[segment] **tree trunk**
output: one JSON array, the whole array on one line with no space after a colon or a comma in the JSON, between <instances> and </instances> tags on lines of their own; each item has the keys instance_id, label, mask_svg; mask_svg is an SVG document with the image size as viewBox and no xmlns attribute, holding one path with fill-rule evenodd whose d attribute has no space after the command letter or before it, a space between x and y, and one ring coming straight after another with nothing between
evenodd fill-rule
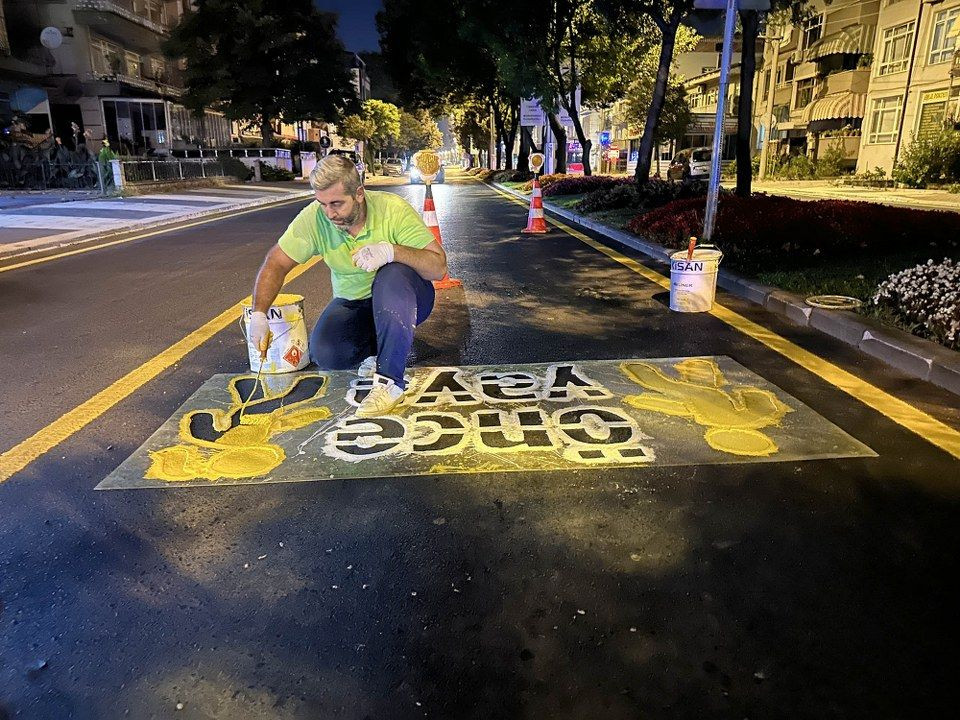
<instances>
[{"instance_id":1,"label":"tree trunk","mask_svg":"<svg viewBox=\"0 0 960 720\"><path fill-rule=\"evenodd\" d=\"M753 121L753 90L756 72L756 43L759 32L759 12L754 10L739 11L742 30L742 44L737 133L736 142L736 171L737 175L736 194L742 197L749 197L752 189L752 160L751 145Z\"/></svg>"},{"instance_id":2,"label":"tree trunk","mask_svg":"<svg viewBox=\"0 0 960 720\"><path fill-rule=\"evenodd\" d=\"M273 142L274 134L271 122L269 118L264 117L260 123L260 127L263 147L268 148L273 147Z\"/></svg>"},{"instance_id":3,"label":"tree trunk","mask_svg":"<svg viewBox=\"0 0 960 720\"><path fill-rule=\"evenodd\" d=\"M556 145L555 150L555 173L565 174L567 170L566 163L567 147L567 137L566 132L555 113L547 113L548 121L553 132Z\"/></svg>"},{"instance_id":4,"label":"tree trunk","mask_svg":"<svg viewBox=\"0 0 960 720\"><path fill-rule=\"evenodd\" d=\"M664 104L679 23L679 19L675 20L671 18L661 29L662 35L658 70L653 90L652 101L647 116L638 152L638 161L635 174L637 182L645 183L649 178L656 130Z\"/></svg>"},{"instance_id":5,"label":"tree trunk","mask_svg":"<svg viewBox=\"0 0 960 720\"><path fill-rule=\"evenodd\" d=\"M519 124L519 105L518 103L511 106L510 116L511 115L509 128L507 132L506 143L506 169L513 170L513 149Z\"/></svg>"},{"instance_id":6,"label":"tree trunk","mask_svg":"<svg viewBox=\"0 0 960 720\"><path fill-rule=\"evenodd\" d=\"M529 128L520 126L520 144L518 158L517 169L521 172L529 172L529 158L531 141Z\"/></svg>"},{"instance_id":7,"label":"tree trunk","mask_svg":"<svg viewBox=\"0 0 960 720\"><path fill-rule=\"evenodd\" d=\"M529 161L530 152L539 152L533 141L531 128L527 126L520 126L519 130L520 134L520 147L518 157L517 169L522 172L530 172Z\"/></svg>"},{"instance_id":8,"label":"tree trunk","mask_svg":"<svg viewBox=\"0 0 960 720\"><path fill-rule=\"evenodd\" d=\"M505 135L504 120L500 105L496 100L491 100L491 108L494 121L494 133L496 146L495 153L496 165L494 169L498 170L502 169L502 153L501 140Z\"/></svg>"}]
</instances>

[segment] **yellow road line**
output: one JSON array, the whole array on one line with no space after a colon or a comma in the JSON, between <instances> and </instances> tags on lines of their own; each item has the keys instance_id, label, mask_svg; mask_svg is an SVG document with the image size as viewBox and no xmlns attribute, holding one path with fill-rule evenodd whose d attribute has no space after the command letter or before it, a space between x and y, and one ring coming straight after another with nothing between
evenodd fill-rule
<instances>
[{"instance_id":1,"label":"yellow road line","mask_svg":"<svg viewBox=\"0 0 960 720\"><path fill-rule=\"evenodd\" d=\"M960 459L960 432L919 409L788 340L771 330L716 302L709 313L744 334L783 356L956 458ZM670 279L555 219L548 217L548 222L659 286L669 289ZM491 187L498 194L522 206L527 206L524 202L495 188Z\"/></svg>"},{"instance_id":2,"label":"yellow road line","mask_svg":"<svg viewBox=\"0 0 960 720\"><path fill-rule=\"evenodd\" d=\"M172 226L165 226L155 230L133 236L78 249L72 250L0 267L0 273L53 261L66 257L85 253L154 236L160 234L184 229L216 221L223 220L300 201L309 200L306 196L269 203L257 207L201 219L183 224L176 224Z\"/></svg>"},{"instance_id":3,"label":"yellow road line","mask_svg":"<svg viewBox=\"0 0 960 720\"><path fill-rule=\"evenodd\" d=\"M242 302L238 302L205 324L113 383L109 386L17 445L0 455L0 484L45 453L74 434L167 369L184 358L189 353L238 320L242 311ZM288 274L285 285L291 282L315 265L321 259L317 257L297 267Z\"/></svg>"}]
</instances>

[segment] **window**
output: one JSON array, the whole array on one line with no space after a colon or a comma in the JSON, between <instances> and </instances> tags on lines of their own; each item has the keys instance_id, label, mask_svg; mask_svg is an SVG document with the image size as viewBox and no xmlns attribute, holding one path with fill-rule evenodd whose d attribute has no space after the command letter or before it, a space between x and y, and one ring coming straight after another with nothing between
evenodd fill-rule
<instances>
[{"instance_id":1,"label":"window","mask_svg":"<svg viewBox=\"0 0 960 720\"><path fill-rule=\"evenodd\" d=\"M777 67L776 76L776 85L780 87L783 83L783 75L784 67L785 66L781 65Z\"/></svg>"},{"instance_id":2,"label":"window","mask_svg":"<svg viewBox=\"0 0 960 720\"><path fill-rule=\"evenodd\" d=\"M882 36L882 49L881 60L878 70L878 75L887 75L907 70L911 49L915 23L910 22L893 27L884 30Z\"/></svg>"},{"instance_id":3,"label":"window","mask_svg":"<svg viewBox=\"0 0 960 720\"><path fill-rule=\"evenodd\" d=\"M166 78L165 65L162 59L155 58L150 58L150 75L151 79L161 82L165 82Z\"/></svg>"},{"instance_id":4,"label":"window","mask_svg":"<svg viewBox=\"0 0 960 720\"><path fill-rule=\"evenodd\" d=\"M870 114L870 131L868 137L869 143L886 144L895 143L902 105L902 96L874 99Z\"/></svg>"},{"instance_id":5,"label":"window","mask_svg":"<svg viewBox=\"0 0 960 720\"><path fill-rule=\"evenodd\" d=\"M822 37L824 20L824 15L820 14L812 18L804 23L802 28L801 49L806 49L810 47Z\"/></svg>"},{"instance_id":6,"label":"window","mask_svg":"<svg viewBox=\"0 0 960 720\"><path fill-rule=\"evenodd\" d=\"M785 65L785 82L789 83L793 80L794 76L795 65L788 60Z\"/></svg>"},{"instance_id":7,"label":"window","mask_svg":"<svg viewBox=\"0 0 960 720\"><path fill-rule=\"evenodd\" d=\"M141 77L140 62L140 58L138 54L128 51L126 51L124 55L125 63L125 74L134 77Z\"/></svg>"},{"instance_id":8,"label":"window","mask_svg":"<svg viewBox=\"0 0 960 720\"><path fill-rule=\"evenodd\" d=\"M960 16L960 6L937 13L934 17L931 42L928 64L934 64L948 61L952 59L957 39L951 32Z\"/></svg>"},{"instance_id":9,"label":"window","mask_svg":"<svg viewBox=\"0 0 960 720\"><path fill-rule=\"evenodd\" d=\"M766 98L769 94L770 90L771 74L771 70L766 70L764 74L762 97Z\"/></svg>"},{"instance_id":10,"label":"window","mask_svg":"<svg viewBox=\"0 0 960 720\"><path fill-rule=\"evenodd\" d=\"M94 72L99 74L110 75L118 74L123 72L123 53L122 48L115 44L100 38L93 38L90 45L91 49L91 65Z\"/></svg>"},{"instance_id":11,"label":"window","mask_svg":"<svg viewBox=\"0 0 960 720\"><path fill-rule=\"evenodd\" d=\"M815 81L812 77L807 79L799 80L796 84L796 98L794 106L795 109L802 108L809 104L813 99L813 95L815 87Z\"/></svg>"}]
</instances>

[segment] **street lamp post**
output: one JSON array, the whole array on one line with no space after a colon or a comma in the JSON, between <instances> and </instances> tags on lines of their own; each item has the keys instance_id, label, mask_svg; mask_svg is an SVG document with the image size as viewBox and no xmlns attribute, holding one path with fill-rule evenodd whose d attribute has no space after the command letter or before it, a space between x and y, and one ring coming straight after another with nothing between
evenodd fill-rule
<instances>
[{"instance_id":1,"label":"street lamp post","mask_svg":"<svg viewBox=\"0 0 960 720\"><path fill-rule=\"evenodd\" d=\"M770 68L770 86L766 100L765 118L766 128L763 145L761 152L758 175L758 180L765 180L772 136L774 104L776 89L776 75L779 58L779 51L782 40L779 27L776 37L765 35L762 39L774 42L772 62Z\"/></svg>"}]
</instances>

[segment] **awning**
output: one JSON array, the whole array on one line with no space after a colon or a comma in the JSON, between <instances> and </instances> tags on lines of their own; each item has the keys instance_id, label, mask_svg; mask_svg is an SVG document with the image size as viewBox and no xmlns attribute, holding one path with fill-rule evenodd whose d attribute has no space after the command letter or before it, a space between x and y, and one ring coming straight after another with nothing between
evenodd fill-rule
<instances>
[{"instance_id":1,"label":"awning","mask_svg":"<svg viewBox=\"0 0 960 720\"><path fill-rule=\"evenodd\" d=\"M849 26L822 38L803 52L803 61L809 61L835 54L862 54L870 52L872 48L873 30L871 26L858 24Z\"/></svg>"},{"instance_id":2,"label":"awning","mask_svg":"<svg viewBox=\"0 0 960 720\"><path fill-rule=\"evenodd\" d=\"M686 135L711 134L714 132L716 115L713 113L692 113L690 122L686 131ZM725 134L732 134L737 132L737 117L727 115L724 119L724 130Z\"/></svg>"},{"instance_id":3,"label":"awning","mask_svg":"<svg viewBox=\"0 0 960 720\"><path fill-rule=\"evenodd\" d=\"M812 102L803 111L802 122L807 123L818 120L853 118L863 118L865 114L866 102L866 94L844 91L827 95Z\"/></svg>"}]
</instances>

